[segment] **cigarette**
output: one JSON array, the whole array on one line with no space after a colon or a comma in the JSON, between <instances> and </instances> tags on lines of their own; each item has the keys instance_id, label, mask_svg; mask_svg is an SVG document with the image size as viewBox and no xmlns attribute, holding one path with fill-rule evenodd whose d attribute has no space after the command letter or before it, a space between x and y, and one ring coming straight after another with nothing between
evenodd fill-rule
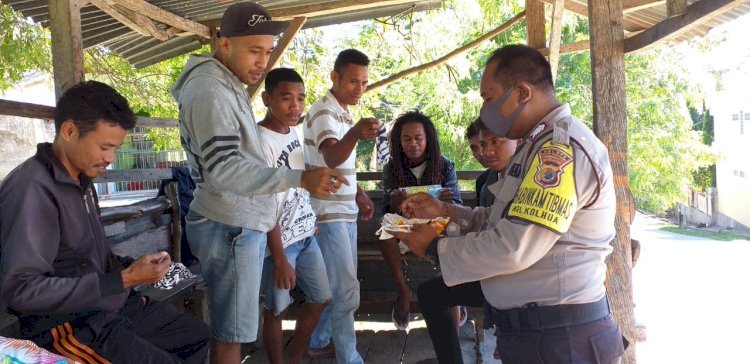
<instances>
[{"instance_id":1,"label":"cigarette","mask_svg":"<svg viewBox=\"0 0 750 364\"><path fill-rule=\"evenodd\" d=\"M163 262L163 261L168 255L165 251L162 256L158 261L157 264L159 264Z\"/></svg>"}]
</instances>

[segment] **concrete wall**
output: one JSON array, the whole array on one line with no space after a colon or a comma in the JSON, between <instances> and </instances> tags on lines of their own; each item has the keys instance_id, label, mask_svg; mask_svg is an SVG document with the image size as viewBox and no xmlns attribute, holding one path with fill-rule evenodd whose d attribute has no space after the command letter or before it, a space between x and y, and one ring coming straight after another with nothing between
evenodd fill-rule
<instances>
[{"instance_id":1,"label":"concrete wall","mask_svg":"<svg viewBox=\"0 0 750 364\"><path fill-rule=\"evenodd\" d=\"M42 120L0 115L0 165L0 180L4 179L16 166L31 156L36 152L36 144L42 142L51 142L54 138L54 122ZM31 76L16 88L11 89L0 95L2 99L48 105L53 106L55 102L54 91L51 75L37 74Z\"/></svg>"}]
</instances>

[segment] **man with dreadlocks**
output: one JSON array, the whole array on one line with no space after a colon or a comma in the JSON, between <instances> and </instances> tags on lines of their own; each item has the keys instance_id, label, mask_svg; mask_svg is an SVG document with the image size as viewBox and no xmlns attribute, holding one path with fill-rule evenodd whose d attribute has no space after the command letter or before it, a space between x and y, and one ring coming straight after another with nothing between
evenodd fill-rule
<instances>
[{"instance_id":1,"label":"man with dreadlocks","mask_svg":"<svg viewBox=\"0 0 750 364\"><path fill-rule=\"evenodd\" d=\"M418 186L439 185L443 187L440 192L440 199L447 202L458 204L462 203L458 187L456 173L453 163L441 155L437 132L430 118L418 111L410 111L401 115L395 120L389 138L391 160L383 168L383 185L385 193L384 204L384 213L400 213L400 202L407 197L407 193L403 187ZM408 286L401 266L398 239L392 238L381 241L381 251L398 288L399 295L393 307L392 320L398 329L404 330L408 327L410 314L409 307L412 294ZM461 314L457 306L453 314L458 324L461 320ZM465 308L463 314L465 320Z\"/></svg>"}]
</instances>

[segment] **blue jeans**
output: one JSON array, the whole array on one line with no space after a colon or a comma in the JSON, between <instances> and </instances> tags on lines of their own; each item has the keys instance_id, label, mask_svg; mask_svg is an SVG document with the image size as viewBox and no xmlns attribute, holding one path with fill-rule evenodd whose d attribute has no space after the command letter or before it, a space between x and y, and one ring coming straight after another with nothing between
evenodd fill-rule
<instances>
[{"instance_id":1,"label":"blue jeans","mask_svg":"<svg viewBox=\"0 0 750 364\"><path fill-rule=\"evenodd\" d=\"M356 336L354 328L354 313L359 305L360 294L357 276L357 227L356 222L331 222L319 224L317 238L325 263L328 277L333 297L329 306L324 310L320 320L312 335L310 345L314 348L321 348L326 346L332 339L335 347L337 363L364 363L356 348Z\"/></svg>"},{"instance_id":2,"label":"blue jeans","mask_svg":"<svg viewBox=\"0 0 750 364\"><path fill-rule=\"evenodd\" d=\"M295 271L297 285L302 289L308 301L316 303L325 303L331 300L332 295L323 258L314 235L291 244L283 249L288 262ZM263 302L266 309L274 311L274 316L278 317L293 301L289 289L278 288L274 286L274 266L273 256L268 256L263 265L262 289L264 296Z\"/></svg>"},{"instance_id":3,"label":"blue jeans","mask_svg":"<svg viewBox=\"0 0 750 364\"><path fill-rule=\"evenodd\" d=\"M186 234L191 249L200 262L201 272L208 286L211 337L219 341L235 343L252 342L257 339L259 316L259 303L260 283L266 244L266 233L250 229L223 224L209 219L190 210L186 217Z\"/></svg>"}]
</instances>

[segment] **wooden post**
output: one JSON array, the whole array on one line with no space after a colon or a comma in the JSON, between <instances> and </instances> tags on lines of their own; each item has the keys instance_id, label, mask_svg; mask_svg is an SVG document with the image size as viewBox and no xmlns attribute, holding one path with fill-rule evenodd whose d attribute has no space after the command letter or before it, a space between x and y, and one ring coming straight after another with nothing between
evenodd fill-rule
<instances>
[{"instance_id":1,"label":"wooden post","mask_svg":"<svg viewBox=\"0 0 750 364\"><path fill-rule=\"evenodd\" d=\"M546 46L545 15L545 4L540 0L526 0L526 20L527 42L528 46L538 49L547 47Z\"/></svg>"},{"instance_id":2,"label":"wooden post","mask_svg":"<svg viewBox=\"0 0 750 364\"><path fill-rule=\"evenodd\" d=\"M635 323L633 307L630 236L631 211L630 207L633 202L629 190L627 167L627 156L628 150L627 137L626 99L624 56L624 41L622 0L588 0L592 74L592 88L594 115L594 132L608 149L610 162L613 170L615 191L617 200L616 236L612 243L614 250L607 260L608 270L606 284L614 319L619 325L623 333L631 343L622 360L625 364L635 363Z\"/></svg>"},{"instance_id":3,"label":"wooden post","mask_svg":"<svg viewBox=\"0 0 750 364\"><path fill-rule=\"evenodd\" d=\"M552 79L556 84L556 77L558 68L561 42L562 20L563 17L565 0L555 0L553 7L550 35L549 54L548 59L551 65Z\"/></svg>"},{"instance_id":4,"label":"wooden post","mask_svg":"<svg viewBox=\"0 0 750 364\"><path fill-rule=\"evenodd\" d=\"M264 73L257 84L249 86L248 91L251 100L254 98L263 83L268 72L277 65L281 57L296 35L299 32L306 21L306 17L295 17L284 31L283 35L279 40L271 55Z\"/></svg>"},{"instance_id":5,"label":"wooden post","mask_svg":"<svg viewBox=\"0 0 750 364\"><path fill-rule=\"evenodd\" d=\"M83 53L81 27L80 0L57 0L49 2L49 8L50 28L52 41L53 73L56 98L59 98L66 89L84 80Z\"/></svg>"},{"instance_id":6,"label":"wooden post","mask_svg":"<svg viewBox=\"0 0 750 364\"><path fill-rule=\"evenodd\" d=\"M685 14L687 10L687 0L666 0L667 10L667 17L671 17L677 15Z\"/></svg>"}]
</instances>

